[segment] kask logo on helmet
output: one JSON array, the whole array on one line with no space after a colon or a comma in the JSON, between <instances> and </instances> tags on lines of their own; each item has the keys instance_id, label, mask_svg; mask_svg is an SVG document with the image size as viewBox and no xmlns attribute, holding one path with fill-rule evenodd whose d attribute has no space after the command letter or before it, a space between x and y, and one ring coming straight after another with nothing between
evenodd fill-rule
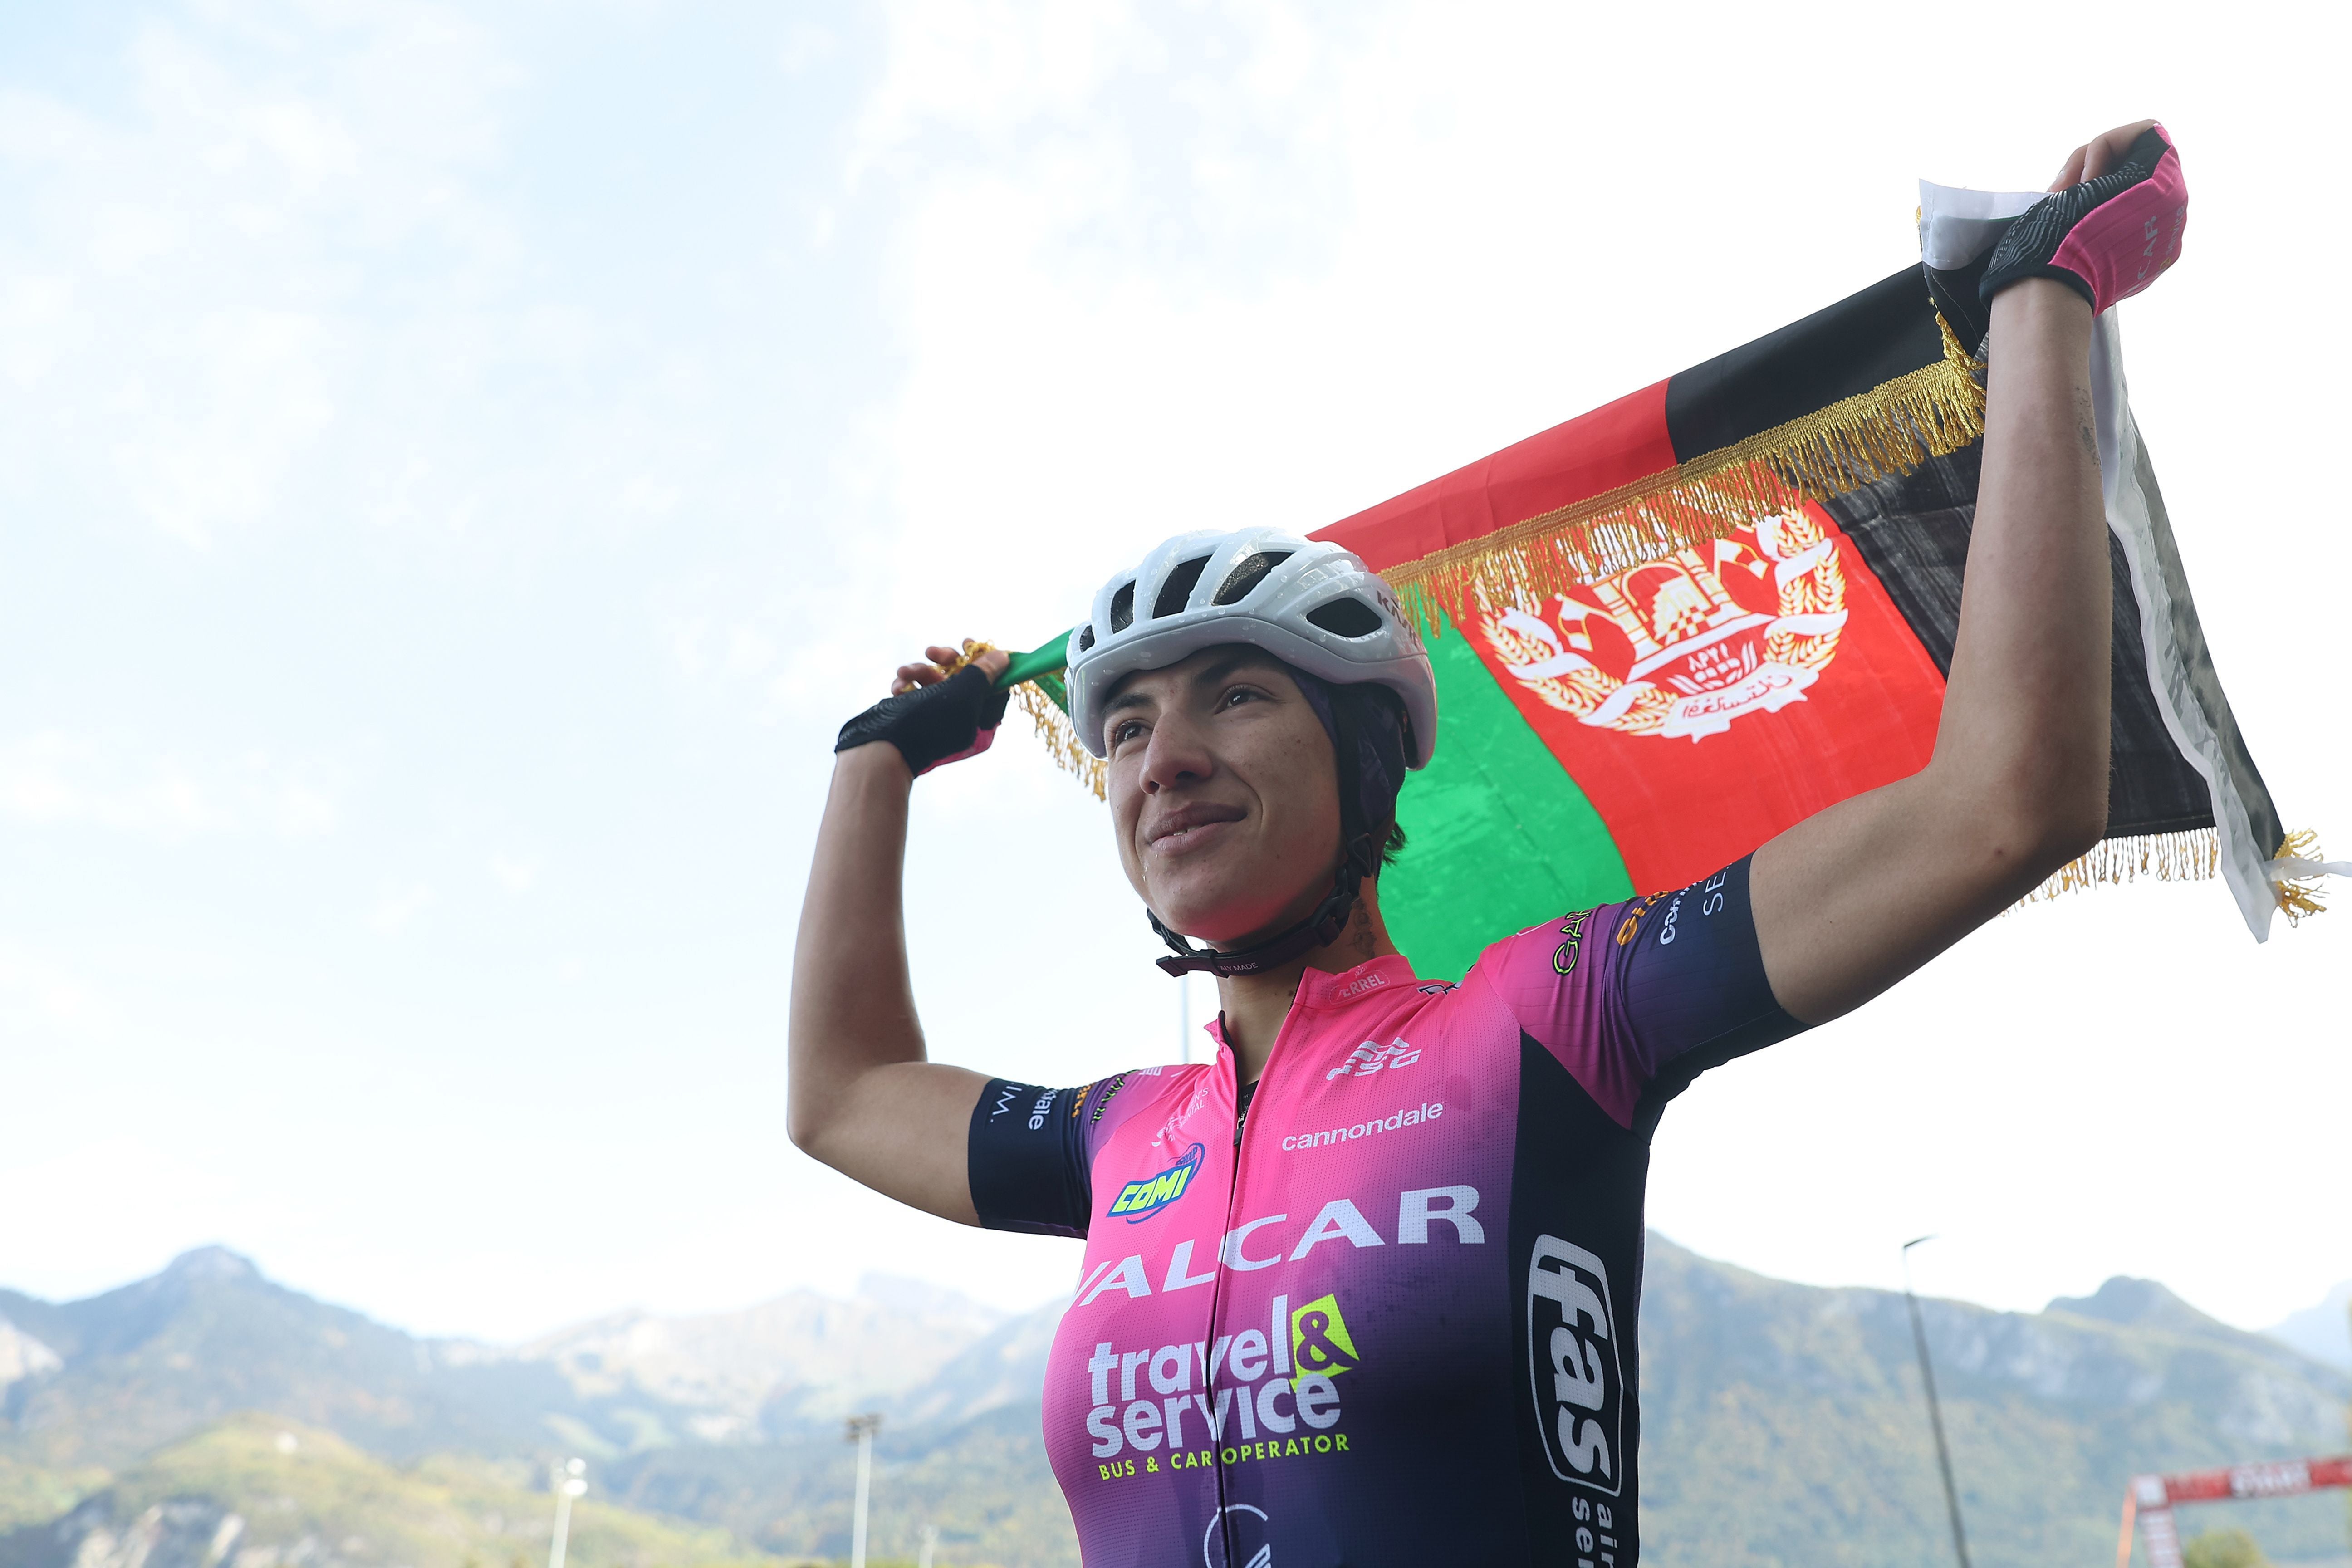
<instances>
[{"instance_id":1,"label":"kask logo on helmet","mask_svg":"<svg viewBox=\"0 0 2352 1568\"><path fill-rule=\"evenodd\" d=\"M1107 1212L1108 1216L1126 1218L1129 1224L1137 1223L1183 1197L1206 1153L1202 1145L1195 1142L1168 1170L1126 1184Z\"/></svg>"}]
</instances>

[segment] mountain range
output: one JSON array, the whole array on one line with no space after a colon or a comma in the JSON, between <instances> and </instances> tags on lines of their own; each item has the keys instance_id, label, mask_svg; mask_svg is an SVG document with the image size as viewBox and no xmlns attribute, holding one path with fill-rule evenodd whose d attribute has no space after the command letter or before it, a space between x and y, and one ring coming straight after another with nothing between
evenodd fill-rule
<instances>
[{"instance_id":1,"label":"mountain range","mask_svg":"<svg viewBox=\"0 0 2352 1568\"><path fill-rule=\"evenodd\" d=\"M879 1410L874 1534L877 1551L910 1558L925 1524L940 1528L939 1566L1072 1564L1076 1549L1039 1441L1038 1388L1060 1304L1010 1316L923 1283L874 1277L849 1300L800 1291L740 1312L693 1317L617 1314L512 1348L415 1337L274 1284L235 1253L206 1247L121 1290L60 1304L0 1289L0 1568L531 1568L550 1538L549 1462L579 1454L592 1465L569 1555L578 1568L658 1568L837 1558L846 1550L850 1468L840 1416ZM1646 1548L1657 1568L1941 1567L1952 1550L1901 1295L1795 1285L1712 1262L1654 1236L1643 1305ZM2151 1281L2121 1279L2032 1314L1923 1301L1975 1563L1985 1568L2050 1568L2105 1559L2128 1475L2343 1449L2352 1377L2284 1344L2218 1323ZM2340 1498L2233 1505L2225 1522L2251 1530L2279 1563L2344 1562L2347 1514Z\"/></svg>"},{"instance_id":2,"label":"mountain range","mask_svg":"<svg viewBox=\"0 0 2352 1568\"><path fill-rule=\"evenodd\" d=\"M2293 1314L2263 1331L2270 1337L2294 1347L2314 1359L2352 1373L2352 1280L2346 1280L2330 1289L2318 1303Z\"/></svg>"}]
</instances>

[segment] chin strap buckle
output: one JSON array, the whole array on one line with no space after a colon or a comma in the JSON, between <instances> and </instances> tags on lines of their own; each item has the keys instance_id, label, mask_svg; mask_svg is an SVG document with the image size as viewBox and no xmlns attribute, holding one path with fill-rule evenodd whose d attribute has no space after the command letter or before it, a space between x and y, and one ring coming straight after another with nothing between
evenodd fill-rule
<instances>
[{"instance_id":1,"label":"chin strap buckle","mask_svg":"<svg viewBox=\"0 0 2352 1568\"><path fill-rule=\"evenodd\" d=\"M1333 889L1313 914L1286 931L1255 947L1230 952L1194 947L1162 923L1155 911L1147 910L1153 929L1172 950L1172 955L1156 960L1157 965L1172 977L1202 971L1223 977L1246 976L1281 966L1308 952L1336 942L1352 915L1363 878L1370 874L1367 864L1377 865L1378 847L1368 833L1351 843L1334 879Z\"/></svg>"},{"instance_id":2,"label":"chin strap buckle","mask_svg":"<svg viewBox=\"0 0 2352 1568\"><path fill-rule=\"evenodd\" d=\"M1234 977L1256 973L1286 964L1304 953L1335 942L1347 925L1346 912L1336 912L1319 921L1304 921L1282 935L1256 947L1227 952L1185 945L1180 954L1159 958L1155 963L1166 973L1175 977L1194 972L1207 972L1221 977ZM1183 939L1160 929L1173 947Z\"/></svg>"}]
</instances>

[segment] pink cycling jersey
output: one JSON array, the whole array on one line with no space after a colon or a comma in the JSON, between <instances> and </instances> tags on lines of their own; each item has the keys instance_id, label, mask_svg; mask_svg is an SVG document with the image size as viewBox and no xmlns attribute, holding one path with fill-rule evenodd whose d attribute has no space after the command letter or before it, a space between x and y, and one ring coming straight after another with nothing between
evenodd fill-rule
<instances>
[{"instance_id":1,"label":"pink cycling jersey","mask_svg":"<svg viewBox=\"0 0 2352 1568\"><path fill-rule=\"evenodd\" d=\"M972 1117L970 1162L975 1205L992 1227L1087 1237L1080 1286L1055 1338L1044 1395L1045 1439L1089 1564L1286 1568L1328 1564L1554 1563L1628 1568L1636 1562L1637 1323L1648 1143L1663 1103L1703 1068L1798 1030L1773 1000L1756 946L1744 860L1688 889L1572 915L1494 944L1458 985L1419 981L1398 955L1333 974L1308 969L1255 1091L1242 1091L1222 1036L1212 1064L1144 1068L1066 1090L992 1081Z\"/></svg>"}]
</instances>

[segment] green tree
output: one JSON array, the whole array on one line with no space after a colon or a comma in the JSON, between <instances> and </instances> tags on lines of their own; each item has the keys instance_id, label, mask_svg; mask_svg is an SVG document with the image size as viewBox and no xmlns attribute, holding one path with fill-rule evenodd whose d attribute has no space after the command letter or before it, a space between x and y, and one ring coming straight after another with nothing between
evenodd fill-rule
<instances>
[{"instance_id":1,"label":"green tree","mask_svg":"<svg viewBox=\"0 0 2352 1568\"><path fill-rule=\"evenodd\" d=\"M2186 1543L2183 1554L2185 1568L2271 1568L2271 1564L2251 1535L2242 1530L2229 1529L2203 1531Z\"/></svg>"}]
</instances>

